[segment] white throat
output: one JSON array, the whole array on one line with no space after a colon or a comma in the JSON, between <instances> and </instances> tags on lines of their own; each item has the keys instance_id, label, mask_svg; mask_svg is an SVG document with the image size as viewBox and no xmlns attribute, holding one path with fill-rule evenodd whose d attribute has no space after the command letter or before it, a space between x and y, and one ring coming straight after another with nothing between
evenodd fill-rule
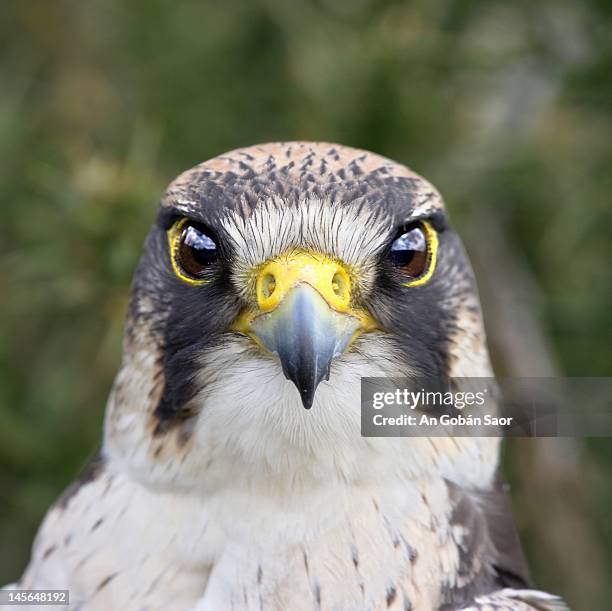
<instances>
[{"instance_id":1,"label":"white throat","mask_svg":"<svg viewBox=\"0 0 612 611\"><path fill-rule=\"evenodd\" d=\"M114 405L112 395L107 417L105 450L121 470L148 486L207 495L230 484L290 494L298 488L313 488L337 483L354 484L408 482L417 478L450 477L453 481L482 482L491 479L496 468L498 440L430 438L363 438L360 431L361 377L392 376L401 377L411 374L391 357L389 344L384 337L372 335L359 341L367 342L367 353L358 349L342 356L332 366L330 381L320 383L312 410L304 410L295 386L285 379L278 363L255 352L247 339L237 338L207 353L199 374L204 388L192 401L197 413L187 429L157 440L151 434L150 413L142 409L127 410Z\"/></svg>"}]
</instances>

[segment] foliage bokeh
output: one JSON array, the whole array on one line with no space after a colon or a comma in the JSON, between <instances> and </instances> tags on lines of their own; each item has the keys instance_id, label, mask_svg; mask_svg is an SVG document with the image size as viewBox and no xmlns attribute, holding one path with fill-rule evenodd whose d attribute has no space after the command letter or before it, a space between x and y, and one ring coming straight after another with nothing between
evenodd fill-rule
<instances>
[{"instance_id":1,"label":"foliage bokeh","mask_svg":"<svg viewBox=\"0 0 612 611\"><path fill-rule=\"evenodd\" d=\"M180 171L228 149L263 141L301 139L335 141L366 148L405 162L439 186L478 266L477 244L496 248L479 221L494 217L514 261L539 297L531 310L558 371L573 375L612 375L612 205L612 6L603 0L526 2L434 0L293 0L148 2L7 0L0 9L0 192L3 198L0 237L0 583L17 579L27 560L31 540L46 509L99 443L105 398L119 362L122 327L130 279L158 199L166 183ZM611 597L612 531L610 522L612 451L607 440L580 442L574 479L580 482L581 503L565 524L568 557L580 546L578 531L592 538L587 567L576 562L576 572L555 570L557 558L539 524L559 509L553 503L573 503L563 489L556 498L539 498L522 460L522 446L508 447L507 468L517 487L516 509L536 578L542 586L563 594L578 608L604 609ZM504 367L504 345L494 341L494 359ZM504 259L490 277L503 284L506 272Z\"/></svg>"}]
</instances>

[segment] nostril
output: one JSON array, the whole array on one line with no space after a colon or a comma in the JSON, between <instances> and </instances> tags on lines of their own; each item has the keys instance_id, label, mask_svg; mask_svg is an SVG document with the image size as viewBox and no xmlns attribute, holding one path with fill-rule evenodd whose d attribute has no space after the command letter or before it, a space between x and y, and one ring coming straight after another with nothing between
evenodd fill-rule
<instances>
[{"instance_id":1,"label":"nostril","mask_svg":"<svg viewBox=\"0 0 612 611\"><path fill-rule=\"evenodd\" d=\"M276 282L275 277L271 274L267 274L263 277L261 286L263 297L266 299L270 298L273 294L276 288Z\"/></svg>"},{"instance_id":2,"label":"nostril","mask_svg":"<svg viewBox=\"0 0 612 611\"><path fill-rule=\"evenodd\" d=\"M349 293L349 287L348 282L345 276L337 272L336 272L332 279L332 288L336 296L343 300L347 300Z\"/></svg>"}]
</instances>

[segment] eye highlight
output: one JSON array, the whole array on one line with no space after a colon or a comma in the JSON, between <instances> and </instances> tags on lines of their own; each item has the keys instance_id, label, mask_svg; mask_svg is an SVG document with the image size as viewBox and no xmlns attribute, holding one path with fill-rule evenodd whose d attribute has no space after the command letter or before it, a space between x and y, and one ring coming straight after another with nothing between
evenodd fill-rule
<instances>
[{"instance_id":1,"label":"eye highlight","mask_svg":"<svg viewBox=\"0 0 612 611\"><path fill-rule=\"evenodd\" d=\"M402 284L406 286L418 286L426 283L432 275L436 264L438 243L437 234L431 225L424 220L415 224L405 227L401 234L393 241L388 254L391 264L407 277L407 281Z\"/></svg>"},{"instance_id":2,"label":"eye highlight","mask_svg":"<svg viewBox=\"0 0 612 611\"><path fill-rule=\"evenodd\" d=\"M171 259L173 268L177 276L182 280L191 284L200 285L209 281L209 268L218 258L218 246L205 227L184 217L178 221L168 232Z\"/></svg>"}]
</instances>

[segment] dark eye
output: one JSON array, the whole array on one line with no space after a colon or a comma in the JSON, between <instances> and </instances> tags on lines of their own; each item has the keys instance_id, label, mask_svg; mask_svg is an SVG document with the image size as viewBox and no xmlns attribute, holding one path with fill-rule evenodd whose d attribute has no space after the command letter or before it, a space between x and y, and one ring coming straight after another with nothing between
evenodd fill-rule
<instances>
[{"instance_id":1,"label":"dark eye","mask_svg":"<svg viewBox=\"0 0 612 611\"><path fill-rule=\"evenodd\" d=\"M428 266L429 260L428 237L425 229L420 224L407 228L392 244L389 253L389 257L393 266L399 269L411 278L416 278L424 274Z\"/></svg>"},{"instance_id":2,"label":"dark eye","mask_svg":"<svg viewBox=\"0 0 612 611\"><path fill-rule=\"evenodd\" d=\"M192 222L187 222L181 230L176 255L180 268L188 275L194 278L198 279L202 278L206 271L207 267L214 263L217 258L218 250L216 242L206 233L206 229L200 225Z\"/></svg>"}]
</instances>

